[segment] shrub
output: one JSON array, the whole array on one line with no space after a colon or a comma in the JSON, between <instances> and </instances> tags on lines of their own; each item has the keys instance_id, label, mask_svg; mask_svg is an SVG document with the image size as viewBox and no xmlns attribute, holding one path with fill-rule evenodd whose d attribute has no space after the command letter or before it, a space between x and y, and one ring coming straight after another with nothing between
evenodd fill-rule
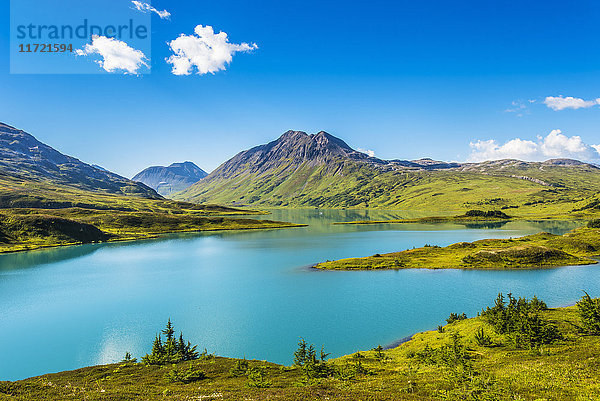
<instances>
[{"instance_id":1,"label":"shrub","mask_svg":"<svg viewBox=\"0 0 600 401\"><path fill-rule=\"evenodd\" d=\"M468 210L465 214L466 217L477 217L496 218L507 219L511 217L507 215L503 212L498 210L489 211L473 210Z\"/></svg>"},{"instance_id":2,"label":"shrub","mask_svg":"<svg viewBox=\"0 0 600 401\"><path fill-rule=\"evenodd\" d=\"M237 360L233 368L231 369L230 369L229 373L231 377L239 377L244 376L247 374L248 368L248 362L245 358L242 360Z\"/></svg>"},{"instance_id":3,"label":"shrub","mask_svg":"<svg viewBox=\"0 0 600 401\"><path fill-rule=\"evenodd\" d=\"M130 353L131 352L126 352L124 359L120 362L123 363L137 363L137 359L132 357Z\"/></svg>"},{"instance_id":4,"label":"shrub","mask_svg":"<svg viewBox=\"0 0 600 401\"><path fill-rule=\"evenodd\" d=\"M376 359L381 362L382 360L383 362L386 358L383 347L380 345L372 350L375 351L375 359Z\"/></svg>"},{"instance_id":5,"label":"shrub","mask_svg":"<svg viewBox=\"0 0 600 401\"><path fill-rule=\"evenodd\" d=\"M589 221L587 225L588 228L600 228L600 219L596 219Z\"/></svg>"},{"instance_id":6,"label":"shrub","mask_svg":"<svg viewBox=\"0 0 600 401\"><path fill-rule=\"evenodd\" d=\"M272 386L272 382L267 379L263 368L254 367L249 369L247 373L248 381L247 385L250 387L261 388L266 388Z\"/></svg>"},{"instance_id":7,"label":"shrub","mask_svg":"<svg viewBox=\"0 0 600 401\"><path fill-rule=\"evenodd\" d=\"M474 337L476 343L480 346L482 346L487 347L492 345L491 339L489 335L485 334L483 327L481 327L476 333Z\"/></svg>"},{"instance_id":8,"label":"shrub","mask_svg":"<svg viewBox=\"0 0 600 401\"><path fill-rule=\"evenodd\" d=\"M452 313L451 313L449 317L449 318L445 319L448 324L454 323L454 322L467 319L467 317L465 313L460 314Z\"/></svg>"},{"instance_id":9,"label":"shrub","mask_svg":"<svg viewBox=\"0 0 600 401\"><path fill-rule=\"evenodd\" d=\"M538 347L543 344L549 344L562 337L556 326L543 320L538 313L541 310L546 309L546 304L535 297L530 301L525 298L515 299L510 292L508 295L508 303L505 302L503 294L499 294L493 307L489 307L482 311L481 316L485 318L494 328L500 334L505 334L513 345L517 348L533 348Z\"/></svg>"},{"instance_id":10,"label":"shrub","mask_svg":"<svg viewBox=\"0 0 600 401\"><path fill-rule=\"evenodd\" d=\"M592 299L586 292L585 294L577 304L579 315L582 321L582 327L584 331L590 334L600 334L600 298L596 298Z\"/></svg>"},{"instance_id":11,"label":"shrub","mask_svg":"<svg viewBox=\"0 0 600 401\"><path fill-rule=\"evenodd\" d=\"M357 360L356 362L352 363L347 363L343 365L335 367L333 374L337 379L344 381L348 381L356 379L357 376L360 376L370 374L369 370L364 367L361 360Z\"/></svg>"},{"instance_id":12,"label":"shrub","mask_svg":"<svg viewBox=\"0 0 600 401\"><path fill-rule=\"evenodd\" d=\"M169 382L180 382L185 384L201 380L207 377L204 372L200 370L195 368L191 364L186 370L182 369L175 366L167 373L166 377Z\"/></svg>"},{"instance_id":13,"label":"shrub","mask_svg":"<svg viewBox=\"0 0 600 401\"><path fill-rule=\"evenodd\" d=\"M415 358L421 362L429 364L444 366L451 368L461 367L465 368L470 366L470 358L459 334L455 332L452 335L449 343L438 348L432 348L426 345L424 349L415 353Z\"/></svg>"}]
</instances>

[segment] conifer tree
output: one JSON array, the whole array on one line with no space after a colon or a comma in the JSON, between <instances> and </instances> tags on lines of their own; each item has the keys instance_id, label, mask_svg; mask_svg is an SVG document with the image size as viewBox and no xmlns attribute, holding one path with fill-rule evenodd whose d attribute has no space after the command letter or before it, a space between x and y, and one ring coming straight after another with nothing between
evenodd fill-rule
<instances>
[{"instance_id":1,"label":"conifer tree","mask_svg":"<svg viewBox=\"0 0 600 401\"><path fill-rule=\"evenodd\" d=\"M294 353L294 365L297 366L303 366L305 363L307 359L307 346L306 341L302 338L301 338L298 344L298 348Z\"/></svg>"},{"instance_id":2,"label":"conifer tree","mask_svg":"<svg viewBox=\"0 0 600 401\"><path fill-rule=\"evenodd\" d=\"M197 345L192 346L192 345L189 341L186 343L181 332L178 339L174 336L175 330L169 318L166 328L160 332L162 333L156 336L152 347L152 352L146 355L142 358L142 362L146 364L158 364L175 363L197 359L199 357L198 352L196 352ZM162 334L166 335L166 339L163 343L161 335Z\"/></svg>"},{"instance_id":3,"label":"conifer tree","mask_svg":"<svg viewBox=\"0 0 600 401\"><path fill-rule=\"evenodd\" d=\"M577 302L578 311L583 324L583 329L590 334L600 334L600 298L596 298L592 299L587 292L583 292L585 294L579 302Z\"/></svg>"}]
</instances>

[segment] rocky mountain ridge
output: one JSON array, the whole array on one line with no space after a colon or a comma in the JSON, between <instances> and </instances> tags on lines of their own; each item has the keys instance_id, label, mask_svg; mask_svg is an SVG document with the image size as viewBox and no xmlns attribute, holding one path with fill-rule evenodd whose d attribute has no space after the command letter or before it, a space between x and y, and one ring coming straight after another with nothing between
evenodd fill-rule
<instances>
[{"instance_id":1,"label":"rocky mountain ridge","mask_svg":"<svg viewBox=\"0 0 600 401\"><path fill-rule=\"evenodd\" d=\"M162 196L168 196L172 193L182 191L203 178L207 176L207 173L192 162L187 161L182 163L174 163L168 166L152 166L145 169L133 177L132 180L140 182L154 189Z\"/></svg>"}]
</instances>

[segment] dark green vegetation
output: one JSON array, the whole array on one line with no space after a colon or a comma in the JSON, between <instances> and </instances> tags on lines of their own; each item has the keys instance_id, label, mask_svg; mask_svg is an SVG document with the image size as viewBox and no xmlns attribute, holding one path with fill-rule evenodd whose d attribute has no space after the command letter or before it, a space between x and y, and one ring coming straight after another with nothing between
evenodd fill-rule
<instances>
[{"instance_id":1,"label":"dark green vegetation","mask_svg":"<svg viewBox=\"0 0 600 401\"><path fill-rule=\"evenodd\" d=\"M530 163L513 160L505 160L477 163L447 163L424 159L414 161L377 159L354 150L341 140L323 132L309 136L302 132L288 131L275 141L237 154L206 177L183 192L173 195L177 199L198 202L209 202L231 205L258 205L272 207L375 208L461 212L471 209L489 209L506 210L509 215L563 215L571 213L586 214L600 212L600 169L592 165L570 160L557 159L541 163Z\"/></svg>"},{"instance_id":2,"label":"dark green vegetation","mask_svg":"<svg viewBox=\"0 0 600 401\"><path fill-rule=\"evenodd\" d=\"M524 298L516 299L509 292L508 297L508 302L505 302L504 294L499 294L493 307L489 307L482 311L481 315L486 321L492 325L497 333L505 335L508 342L516 348L527 349L533 349L545 345L550 344L561 338L561 333L556 325L545 320L540 317L540 312L547 309L547 305L536 297L530 300ZM479 338L484 338L482 333Z\"/></svg>"},{"instance_id":3,"label":"dark green vegetation","mask_svg":"<svg viewBox=\"0 0 600 401\"><path fill-rule=\"evenodd\" d=\"M344 222L337 222L333 224L396 224L419 223L425 224L446 223L470 224L471 223L501 223L512 219L514 218L501 211L495 210L485 211L474 209L472 210L467 210L463 215L449 216L434 216L409 219L372 220L363 220Z\"/></svg>"},{"instance_id":4,"label":"dark green vegetation","mask_svg":"<svg viewBox=\"0 0 600 401\"><path fill-rule=\"evenodd\" d=\"M206 176L207 173L191 162L184 162L182 163L174 163L167 167L161 166L155 166L149 167L134 176L131 180L141 182L157 191L161 196L168 196L176 192L182 191Z\"/></svg>"},{"instance_id":5,"label":"dark green vegetation","mask_svg":"<svg viewBox=\"0 0 600 401\"><path fill-rule=\"evenodd\" d=\"M263 361L224 358L203 354L192 360L161 364L136 363L131 357L117 364L92 367L41 376L15 382L0 382L0 399L29 400L128 400L133 399L156 400L170 399L185 400L404 400L557 400L598 399L600 395L600 336L589 327L600 327L600 317L597 313L600 300L584 296L576 307L549 309L544 302L536 298L530 300L500 295L493 305L483 310L480 317L455 320L437 330L415 334L411 340L393 349L385 350L381 347L330 360L323 351L318 356L314 347L301 340L294 354L294 366L286 367ZM596 314L588 314L592 303ZM173 332L168 327L163 333Z\"/></svg>"},{"instance_id":6,"label":"dark green vegetation","mask_svg":"<svg viewBox=\"0 0 600 401\"><path fill-rule=\"evenodd\" d=\"M589 334L596 335L600 335L600 298L593 299L586 293L577 304L577 305L582 323L582 329Z\"/></svg>"},{"instance_id":7,"label":"dark green vegetation","mask_svg":"<svg viewBox=\"0 0 600 401\"><path fill-rule=\"evenodd\" d=\"M142 363L149 365L158 365L171 364L198 359L199 355L196 351L197 345L192 346L190 342L184 340L182 332L177 339L174 328L169 318L166 328L160 332L162 333L157 335L153 343L151 354L146 354L142 359ZM161 334L165 334L165 341L162 340Z\"/></svg>"},{"instance_id":8,"label":"dark green vegetation","mask_svg":"<svg viewBox=\"0 0 600 401\"><path fill-rule=\"evenodd\" d=\"M489 239L477 241L470 243L465 242L453 244L446 247L430 246L385 254L377 254L369 257L344 259L319 263L314 267L322 269L385 269L428 268L439 269L443 268L480 269L507 269L530 268L589 264L598 263L589 257L600 256L600 229L592 228L581 228L560 236L547 233L541 233L513 239Z\"/></svg>"},{"instance_id":9,"label":"dark green vegetation","mask_svg":"<svg viewBox=\"0 0 600 401\"><path fill-rule=\"evenodd\" d=\"M225 218L224 215L262 214L258 212L211 205L200 205L163 199L151 188L67 156L36 140L32 135L0 123L0 252L27 250L41 247L118 240L150 238L163 233L210 230L251 229L289 227L296 225L280 222Z\"/></svg>"}]
</instances>

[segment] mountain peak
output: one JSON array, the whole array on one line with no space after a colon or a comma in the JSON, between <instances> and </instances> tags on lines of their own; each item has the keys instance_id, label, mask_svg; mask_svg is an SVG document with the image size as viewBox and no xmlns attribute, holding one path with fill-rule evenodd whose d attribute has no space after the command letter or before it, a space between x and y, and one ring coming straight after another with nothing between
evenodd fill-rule
<instances>
[{"instance_id":1,"label":"mountain peak","mask_svg":"<svg viewBox=\"0 0 600 401\"><path fill-rule=\"evenodd\" d=\"M185 162L173 163L167 167L161 166L152 166L145 169L133 177L132 180L141 182L154 189L160 194L167 197L173 193L181 191L205 177L208 174L194 163L186 160Z\"/></svg>"},{"instance_id":2,"label":"mountain peak","mask_svg":"<svg viewBox=\"0 0 600 401\"><path fill-rule=\"evenodd\" d=\"M281 135L279 139L284 139L284 140L296 138L297 139L305 137L309 137L307 133L303 131L300 131L288 130Z\"/></svg>"},{"instance_id":3,"label":"mountain peak","mask_svg":"<svg viewBox=\"0 0 600 401\"><path fill-rule=\"evenodd\" d=\"M59 185L65 185L85 190L106 192L120 194L130 194L150 198L160 198L154 190L113 173L90 165L70 156L61 153L52 147L41 142L29 133L6 124L0 122L0 171L16 177L34 178L46 182L52 182Z\"/></svg>"},{"instance_id":4,"label":"mountain peak","mask_svg":"<svg viewBox=\"0 0 600 401\"><path fill-rule=\"evenodd\" d=\"M217 168L209 177L227 177L233 175L249 173L262 173L274 169L281 169L293 171L303 165L312 166L320 166L325 165L331 167L337 162L346 160L361 161L371 163L382 163L382 161L355 150L342 140L324 131L309 135L303 131L288 130L277 139L264 145L260 145L245 151L241 152Z\"/></svg>"}]
</instances>

